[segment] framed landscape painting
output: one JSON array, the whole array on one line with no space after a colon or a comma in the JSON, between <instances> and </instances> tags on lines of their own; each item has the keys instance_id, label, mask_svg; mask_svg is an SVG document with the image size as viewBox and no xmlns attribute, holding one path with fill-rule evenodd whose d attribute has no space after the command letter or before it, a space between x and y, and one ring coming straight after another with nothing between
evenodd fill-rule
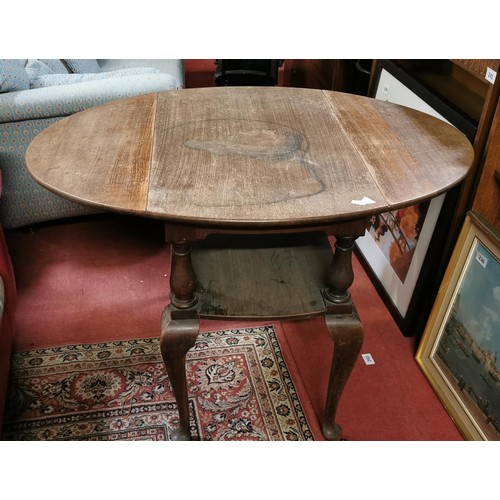
<instances>
[{"instance_id":1,"label":"framed landscape painting","mask_svg":"<svg viewBox=\"0 0 500 500\"><path fill-rule=\"evenodd\" d=\"M469 213L461 232L430 316L416 356L416 360L432 386L465 438L469 440L500 440L500 239L495 230L474 213Z\"/></svg>"}]
</instances>

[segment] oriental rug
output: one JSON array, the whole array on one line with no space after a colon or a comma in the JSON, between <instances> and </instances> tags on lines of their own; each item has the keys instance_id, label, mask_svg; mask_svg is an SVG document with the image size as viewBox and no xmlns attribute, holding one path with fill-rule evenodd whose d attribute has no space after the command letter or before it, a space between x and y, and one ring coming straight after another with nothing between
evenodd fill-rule
<instances>
[{"instance_id":1,"label":"oriental rug","mask_svg":"<svg viewBox=\"0 0 500 500\"><path fill-rule=\"evenodd\" d=\"M73 345L17 352L13 355L10 382L4 417L2 440L170 440L172 429L178 426L177 409L160 352L158 337L101 343ZM273 325L251 328L200 333L195 347L187 353L187 367L191 420L191 432L194 440L222 441L229 440L314 440L313 436L289 373Z\"/></svg>"}]
</instances>

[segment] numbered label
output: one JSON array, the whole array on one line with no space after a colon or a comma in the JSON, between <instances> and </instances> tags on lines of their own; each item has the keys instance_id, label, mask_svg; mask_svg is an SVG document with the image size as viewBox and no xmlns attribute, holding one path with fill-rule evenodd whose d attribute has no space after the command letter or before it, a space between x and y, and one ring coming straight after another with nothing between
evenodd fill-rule
<instances>
[{"instance_id":1,"label":"numbered label","mask_svg":"<svg viewBox=\"0 0 500 500\"><path fill-rule=\"evenodd\" d=\"M485 78L488 81L493 84L495 83L497 72L488 67L487 68Z\"/></svg>"},{"instance_id":2,"label":"numbered label","mask_svg":"<svg viewBox=\"0 0 500 500\"><path fill-rule=\"evenodd\" d=\"M371 354L367 353L361 355L366 365L374 365L375 363L375 362Z\"/></svg>"},{"instance_id":3,"label":"numbered label","mask_svg":"<svg viewBox=\"0 0 500 500\"><path fill-rule=\"evenodd\" d=\"M481 253L482 252L477 251L476 254L476 259L480 264L483 268L486 268L488 262L488 258Z\"/></svg>"}]
</instances>

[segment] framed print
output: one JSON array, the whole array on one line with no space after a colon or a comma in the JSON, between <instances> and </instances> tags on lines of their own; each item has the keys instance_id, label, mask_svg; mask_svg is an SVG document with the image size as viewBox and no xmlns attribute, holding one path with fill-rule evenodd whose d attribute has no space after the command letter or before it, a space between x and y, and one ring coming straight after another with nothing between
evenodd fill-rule
<instances>
[{"instance_id":1,"label":"framed print","mask_svg":"<svg viewBox=\"0 0 500 500\"><path fill-rule=\"evenodd\" d=\"M425 203L386 213L371 219L367 225L365 235L356 241L356 253L365 270L371 279L402 332L406 336L420 336L423 330L436 294L439 282L436 278L442 277L446 263L443 259L443 250L458 196L458 187ZM436 117L461 129L472 142L477 129L459 114L401 68L389 61L378 61L373 97L416 109Z\"/></svg>"},{"instance_id":2,"label":"framed print","mask_svg":"<svg viewBox=\"0 0 500 500\"><path fill-rule=\"evenodd\" d=\"M382 214L372 217L367 226L365 236L357 240L358 248L367 259L373 271L389 295L401 317L406 316L415 288L445 197L442 195L429 202Z\"/></svg>"},{"instance_id":3,"label":"framed print","mask_svg":"<svg viewBox=\"0 0 500 500\"><path fill-rule=\"evenodd\" d=\"M461 232L431 313L416 355L417 362L464 437L469 440L500 440L500 347L500 239L494 229L477 215L469 212Z\"/></svg>"}]
</instances>

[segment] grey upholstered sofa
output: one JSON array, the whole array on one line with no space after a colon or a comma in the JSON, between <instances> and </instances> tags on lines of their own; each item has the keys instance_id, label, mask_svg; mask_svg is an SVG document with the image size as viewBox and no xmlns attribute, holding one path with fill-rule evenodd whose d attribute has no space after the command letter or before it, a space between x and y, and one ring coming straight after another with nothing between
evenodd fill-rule
<instances>
[{"instance_id":1,"label":"grey upholstered sofa","mask_svg":"<svg viewBox=\"0 0 500 500\"><path fill-rule=\"evenodd\" d=\"M0 59L0 169L3 180L3 195L0 201L0 224L5 228L16 228L41 222L94 213L91 209L68 201L48 191L33 180L26 169L25 160L26 149L33 138L44 129L62 118L87 108L125 97L180 88L184 86L183 60L162 60L30 59Z\"/></svg>"}]
</instances>

